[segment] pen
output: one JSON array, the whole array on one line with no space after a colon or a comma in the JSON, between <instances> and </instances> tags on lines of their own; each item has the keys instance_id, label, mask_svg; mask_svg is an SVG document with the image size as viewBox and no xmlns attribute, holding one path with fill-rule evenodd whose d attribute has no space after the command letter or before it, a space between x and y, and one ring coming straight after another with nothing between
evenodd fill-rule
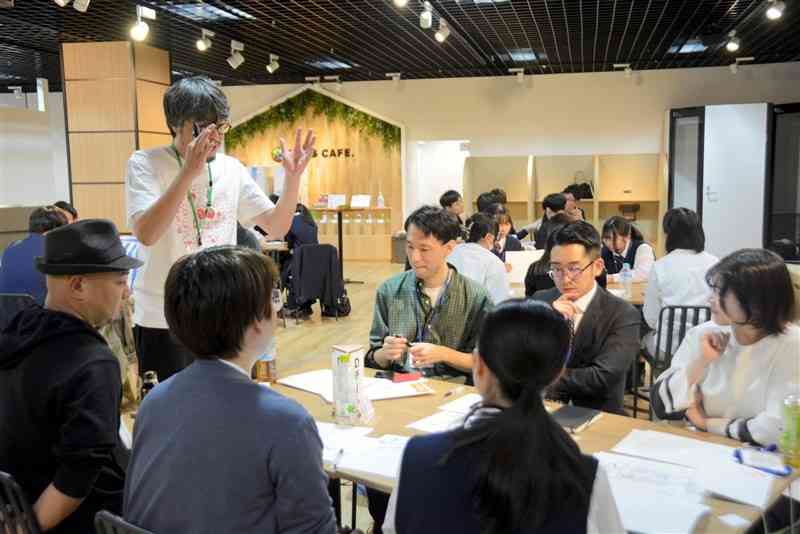
<instances>
[{"instance_id":1,"label":"pen","mask_svg":"<svg viewBox=\"0 0 800 534\"><path fill-rule=\"evenodd\" d=\"M456 393L459 393L463 391L463 385L448 391L444 394L444 397L448 397Z\"/></svg>"},{"instance_id":2,"label":"pen","mask_svg":"<svg viewBox=\"0 0 800 534\"><path fill-rule=\"evenodd\" d=\"M336 466L338 465L342 458L344 453L344 449L340 448L337 454L332 463L335 471Z\"/></svg>"}]
</instances>

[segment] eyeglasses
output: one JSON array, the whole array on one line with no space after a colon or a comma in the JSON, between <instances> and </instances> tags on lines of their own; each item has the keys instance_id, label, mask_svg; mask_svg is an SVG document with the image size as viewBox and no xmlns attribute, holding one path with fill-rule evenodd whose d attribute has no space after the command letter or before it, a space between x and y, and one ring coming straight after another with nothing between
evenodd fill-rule
<instances>
[{"instance_id":1,"label":"eyeglasses","mask_svg":"<svg viewBox=\"0 0 800 534\"><path fill-rule=\"evenodd\" d=\"M223 134L227 133L232 127L229 121L223 121L215 124L218 133ZM199 131L201 131L210 125L215 123L196 123L196 126Z\"/></svg>"},{"instance_id":2,"label":"eyeglasses","mask_svg":"<svg viewBox=\"0 0 800 534\"><path fill-rule=\"evenodd\" d=\"M557 268L552 268L548 272L548 276L552 279L563 279L566 275L571 279L575 279L591 266L592 266L594 262L591 262L582 268L576 266L572 266L565 269L559 267Z\"/></svg>"}]
</instances>

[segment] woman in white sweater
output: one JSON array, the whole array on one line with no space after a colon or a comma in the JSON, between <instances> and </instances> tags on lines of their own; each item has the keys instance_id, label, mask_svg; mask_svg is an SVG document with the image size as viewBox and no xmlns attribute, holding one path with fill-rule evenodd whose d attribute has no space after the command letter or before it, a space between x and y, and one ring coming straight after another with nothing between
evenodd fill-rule
<instances>
[{"instance_id":1,"label":"woman in white sweater","mask_svg":"<svg viewBox=\"0 0 800 534\"><path fill-rule=\"evenodd\" d=\"M665 214L662 225L666 238L666 255L655 262L651 271L645 293L643 312L645 322L654 330L645 336L645 345L649 352L654 355L660 311L666 306L704 306L708 301L711 290L705 279L707 271L719 261L717 257L705 252L705 235L699 218L695 212L686 208L672 208ZM661 342L661 349L674 351L677 347L676 341L671 348L666 346L667 335L664 331ZM680 325L676 324L673 339L677 340Z\"/></svg>"},{"instance_id":2,"label":"woman in white sweater","mask_svg":"<svg viewBox=\"0 0 800 534\"><path fill-rule=\"evenodd\" d=\"M781 425L783 400L787 394L795 392L800 381L800 327L790 323L794 309L793 290L789 273L782 259L774 253L761 249L743 249L725 257L707 273L707 279L713 291L710 300L713 321L697 326L688 332L669 369L661 375L651 390L651 402L656 415L663 419L688 419L696 428L749 443L767 445L778 443Z\"/></svg>"}]
</instances>

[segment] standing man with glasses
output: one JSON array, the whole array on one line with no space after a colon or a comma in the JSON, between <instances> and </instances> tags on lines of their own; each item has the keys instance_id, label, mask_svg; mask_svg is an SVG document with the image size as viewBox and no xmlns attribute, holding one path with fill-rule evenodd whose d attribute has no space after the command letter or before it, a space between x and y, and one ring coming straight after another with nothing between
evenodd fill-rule
<instances>
[{"instance_id":1,"label":"standing man with glasses","mask_svg":"<svg viewBox=\"0 0 800 534\"><path fill-rule=\"evenodd\" d=\"M276 206L254 182L246 168L236 159L216 152L222 145L225 133L230 129L228 100L221 89L208 78L199 76L178 80L166 91L163 102L165 115L173 140L172 145L137 151L129 159L126 180L127 217L134 234L143 246L145 264L137 276L133 290L135 304L134 319L134 335L140 363L140 374L152 369L162 381L187 366L193 359L192 354L170 335L164 313L164 285L169 269L182 256L211 246L236 244L237 220L246 226L258 225L272 236L283 236L288 231L298 198L301 177L313 153L315 138L310 130L303 143L300 129L296 132L294 148L289 151L281 139L286 187Z\"/></svg>"},{"instance_id":2,"label":"standing man with glasses","mask_svg":"<svg viewBox=\"0 0 800 534\"><path fill-rule=\"evenodd\" d=\"M555 233L549 274L557 287L535 293L532 298L549 303L572 323L573 333L571 356L562 377L548 389L548 397L561 402L571 402L576 405L624 415L623 401L626 373L636 357L639 347L640 314L631 304L611 294L597 284L595 280L604 271L604 262L600 256L601 244L599 233L592 225L583 220L566 225Z\"/></svg>"}]
</instances>

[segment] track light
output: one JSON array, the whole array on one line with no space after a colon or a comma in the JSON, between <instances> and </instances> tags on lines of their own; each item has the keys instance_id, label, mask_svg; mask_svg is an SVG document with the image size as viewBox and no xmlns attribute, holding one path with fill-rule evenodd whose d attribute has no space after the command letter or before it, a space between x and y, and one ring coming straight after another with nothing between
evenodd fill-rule
<instances>
[{"instance_id":1,"label":"track light","mask_svg":"<svg viewBox=\"0 0 800 534\"><path fill-rule=\"evenodd\" d=\"M196 46L199 51L205 51L212 47L212 43L211 38L215 37L215 32L206 29L202 29L201 38L196 41Z\"/></svg>"},{"instance_id":2,"label":"track light","mask_svg":"<svg viewBox=\"0 0 800 534\"><path fill-rule=\"evenodd\" d=\"M90 0L74 0L73 4L73 8L82 13L84 13L88 10L90 2Z\"/></svg>"},{"instance_id":3,"label":"track light","mask_svg":"<svg viewBox=\"0 0 800 534\"><path fill-rule=\"evenodd\" d=\"M439 29L435 34L435 38L438 42L442 43L449 37L450 33L449 25L447 23L445 19L440 19Z\"/></svg>"},{"instance_id":4,"label":"track light","mask_svg":"<svg viewBox=\"0 0 800 534\"><path fill-rule=\"evenodd\" d=\"M69 4L71 0L54 0L54 1L57 5L61 7L65 7Z\"/></svg>"},{"instance_id":5,"label":"track light","mask_svg":"<svg viewBox=\"0 0 800 534\"><path fill-rule=\"evenodd\" d=\"M632 77L633 72L630 66L624 68L624 77L628 79Z\"/></svg>"},{"instance_id":6,"label":"track light","mask_svg":"<svg viewBox=\"0 0 800 534\"><path fill-rule=\"evenodd\" d=\"M424 1L424 8L420 15L420 19L419 24L422 29L430 29L432 26L433 18L432 7L429 1Z\"/></svg>"},{"instance_id":7,"label":"track light","mask_svg":"<svg viewBox=\"0 0 800 534\"><path fill-rule=\"evenodd\" d=\"M8 86L8 89L12 90L14 95L16 99L23 99L24 97L22 86Z\"/></svg>"},{"instance_id":8,"label":"track light","mask_svg":"<svg viewBox=\"0 0 800 534\"><path fill-rule=\"evenodd\" d=\"M407 6L408 2L408 0L394 0L394 5L399 8L403 8Z\"/></svg>"},{"instance_id":9,"label":"track light","mask_svg":"<svg viewBox=\"0 0 800 534\"><path fill-rule=\"evenodd\" d=\"M342 88L342 83L339 75L329 75L324 77L324 80L328 82L335 82L334 89L338 92L340 92Z\"/></svg>"},{"instance_id":10,"label":"track light","mask_svg":"<svg viewBox=\"0 0 800 534\"><path fill-rule=\"evenodd\" d=\"M143 19L156 20L156 12L152 9L142 6L136 6L137 22L131 27L130 32L131 38L137 41L141 41L145 40L149 32L149 26ZM76 5L79 0L75 0Z\"/></svg>"},{"instance_id":11,"label":"track light","mask_svg":"<svg viewBox=\"0 0 800 534\"><path fill-rule=\"evenodd\" d=\"M320 76L306 76L305 79L306 82L311 83L313 84L315 88L319 88L321 79Z\"/></svg>"},{"instance_id":12,"label":"track light","mask_svg":"<svg viewBox=\"0 0 800 534\"><path fill-rule=\"evenodd\" d=\"M266 67L266 71L267 70L269 74L274 74L278 70L280 66L279 61L279 56L275 54L269 54L270 62Z\"/></svg>"},{"instance_id":13,"label":"track light","mask_svg":"<svg viewBox=\"0 0 800 534\"><path fill-rule=\"evenodd\" d=\"M766 12L766 17L770 20L776 20L782 17L783 13L785 9L785 3L780 0L770 0Z\"/></svg>"},{"instance_id":14,"label":"track light","mask_svg":"<svg viewBox=\"0 0 800 534\"><path fill-rule=\"evenodd\" d=\"M740 57L735 59L735 62L729 65L729 68L732 74L737 74L739 70L739 66L743 63L750 62L754 61L755 57Z\"/></svg>"},{"instance_id":15,"label":"track light","mask_svg":"<svg viewBox=\"0 0 800 534\"><path fill-rule=\"evenodd\" d=\"M401 73L399 72L390 72L392 73L387 73L386 72L385 77L391 79L393 83L393 85L398 86L401 78Z\"/></svg>"},{"instance_id":16,"label":"track light","mask_svg":"<svg viewBox=\"0 0 800 534\"><path fill-rule=\"evenodd\" d=\"M230 44L231 50L231 55L227 59L228 64L235 70L244 63L245 59L241 52L244 50L244 44L238 41L231 40Z\"/></svg>"},{"instance_id":17,"label":"track light","mask_svg":"<svg viewBox=\"0 0 800 534\"><path fill-rule=\"evenodd\" d=\"M729 52L735 52L739 50L740 46L740 39L736 35L735 30L731 30L728 34L729 38L725 46Z\"/></svg>"},{"instance_id":18,"label":"track light","mask_svg":"<svg viewBox=\"0 0 800 534\"><path fill-rule=\"evenodd\" d=\"M524 68L509 68L508 71L511 75L512 74L516 75L516 79L517 83L521 85L522 84L524 83L524 79L525 73Z\"/></svg>"}]
</instances>

